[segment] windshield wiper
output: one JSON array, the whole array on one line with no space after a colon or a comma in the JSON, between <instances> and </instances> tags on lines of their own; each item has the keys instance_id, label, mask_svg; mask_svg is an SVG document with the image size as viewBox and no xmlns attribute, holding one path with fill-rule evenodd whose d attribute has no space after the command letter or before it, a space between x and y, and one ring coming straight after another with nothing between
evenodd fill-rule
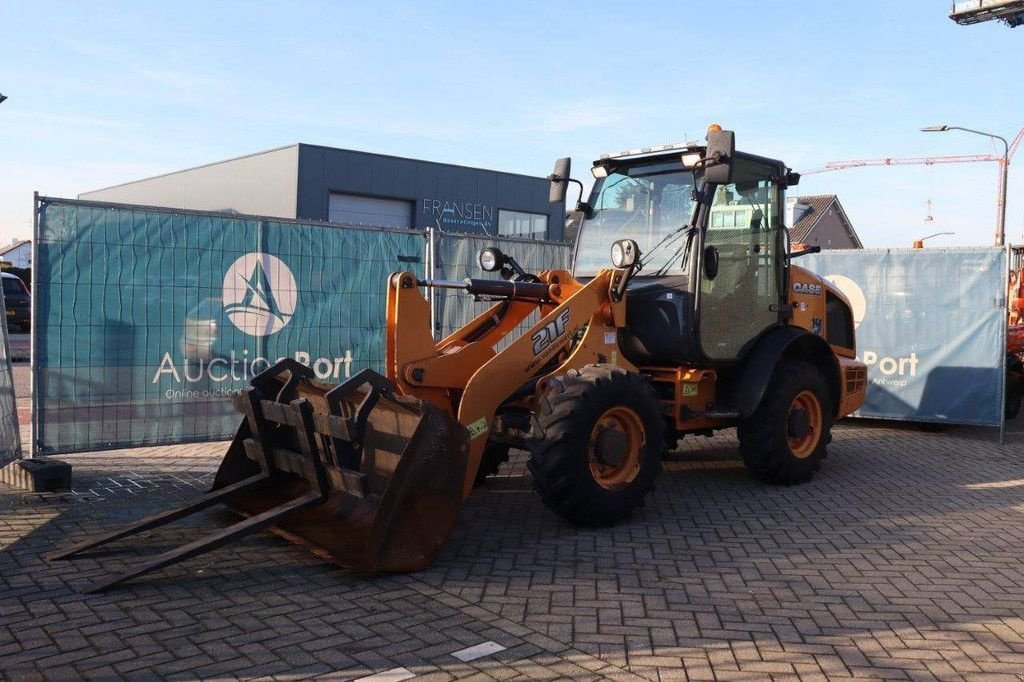
<instances>
[{"instance_id":1,"label":"windshield wiper","mask_svg":"<svg viewBox=\"0 0 1024 682\"><path fill-rule=\"evenodd\" d=\"M666 234L650 251L643 255L641 262L641 270L643 265L650 261L653 256L681 235L686 234L692 229L692 225L684 224L674 230Z\"/></svg>"},{"instance_id":2,"label":"windshield wiper","mask_svg":"<svg viewBox=\"0 0 1024 682\"><path fill-rule=\"evenodd\" d=\"M668 270L684 253L689 244L689 240L684 240L680 246L672 255L653 275L655 277L665 274Z\"/></svg>"}]
</instances>

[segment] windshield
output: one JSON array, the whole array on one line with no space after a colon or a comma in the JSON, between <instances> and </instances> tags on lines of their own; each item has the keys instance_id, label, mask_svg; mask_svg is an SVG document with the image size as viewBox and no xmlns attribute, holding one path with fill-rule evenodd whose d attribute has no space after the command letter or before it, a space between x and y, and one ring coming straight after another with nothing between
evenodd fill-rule
<instances>
[{"instance_id":1,"label":"windshield","mask_svg":"<svg viewBox=\"0 0 1024 682\"><path fill-rule=\"evenodd\" d=\"M683 167L679 160L642 163L614 169L604 178L598 179L591 196L592 211L582 229L576 253L575 276L594 276L599 271L610 267L610 249L613 242L620 239L633 239L639 246L644 262L643 274L685 274L685 251L690 232L679 229L691 222L695 206L693 172Z\"/></svg>"}]
</instances>

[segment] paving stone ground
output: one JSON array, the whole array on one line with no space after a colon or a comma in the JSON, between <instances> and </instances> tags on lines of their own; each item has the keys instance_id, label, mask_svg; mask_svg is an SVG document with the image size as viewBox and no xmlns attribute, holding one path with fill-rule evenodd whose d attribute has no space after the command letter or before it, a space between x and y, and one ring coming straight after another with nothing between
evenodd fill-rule
<instances>
[{"instance_id":1,"label":"paving stone ground","mask_svg":"<svg viewBox=\"0 0 1024 682\"><path fill-rule=\"evenodd\" d=\"M80 595L75 589L154 551L187 541L232 519L228 512L212 509L162 531L69 561L47 564L40 556L85 534L167 507L207 489L225 444L188 445L64 456L75 467L75 492L45 495L22 493L0 485L0 677L18 679L358 678L403 667L421 679L817 679L849 677L883 679L1022 679L1024 660L1024 433L1012 431L1001 446L990 429L951 428L936 432L892 424L853 421L838 426L827 463L814 482L798 487L769 487L749 480L737 459L732 434L687 439L669 461L644 511L612 529L576 529L551 514L532 491L522 455L466 503L451 541L433 567L418 574L369 578L353 575L265 533L100 595ZM506 648L470 662L459 661L452 652L491 641Z\"/></svg>"}]
</instances>

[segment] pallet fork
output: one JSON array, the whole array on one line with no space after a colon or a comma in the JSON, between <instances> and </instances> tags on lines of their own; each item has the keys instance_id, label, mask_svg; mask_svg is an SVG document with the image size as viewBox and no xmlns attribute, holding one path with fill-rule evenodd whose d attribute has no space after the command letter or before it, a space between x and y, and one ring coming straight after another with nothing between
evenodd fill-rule
<instances>
[{"instance_id":1,"label":"pallet fork","mask_svg":"<svg viewBox=\"0 0 1024 682\"><path fill-rule=\"evenodd\" d=\"M47 560L64 559L120 539L162 526L220 503L247 517L231 526L144 561L125 572L90 584L83 592L98 592L217 548L249 534L268 529L337 564L364 572L420 570L430 564L454 526L462 500L469 435L458 422L433 405L413 398L396 396L389 382L375 371L363 370L337 387L317 382L310 368L285 358L260 374L234 400L244 419L218 471L212 490L198 499L52 553Z\"/></svg>"}]
</instances>

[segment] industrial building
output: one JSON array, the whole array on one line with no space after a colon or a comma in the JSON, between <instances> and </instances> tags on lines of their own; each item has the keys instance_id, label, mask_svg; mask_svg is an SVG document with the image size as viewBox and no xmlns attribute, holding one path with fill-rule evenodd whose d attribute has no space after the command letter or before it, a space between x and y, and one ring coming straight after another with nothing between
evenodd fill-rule
<instances>
[{"instance_id":1,"label":"industrial building","mask_svg":"<svg viewBox=\"0 0 1024 682\"><path fill-rule=\"evenodd\" d=\"M421 230L437 224L445 231L555 240L563 239L564 206L549 203L547 178L543 178L301 143L79 194L80 199L161 207L228 212L315 221L328 221L351 226L367 225Z\"/></svg>"}]
</instances>

